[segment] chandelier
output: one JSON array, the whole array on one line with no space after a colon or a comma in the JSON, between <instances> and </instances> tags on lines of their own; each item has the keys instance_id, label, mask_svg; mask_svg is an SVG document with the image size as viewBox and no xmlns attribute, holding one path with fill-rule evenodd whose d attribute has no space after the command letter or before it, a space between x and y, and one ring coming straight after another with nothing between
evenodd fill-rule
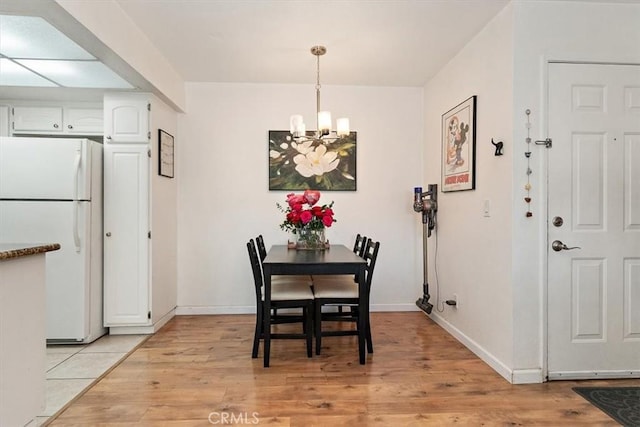
<instances>
[{"instance_id":1,"label":"chandelier","mask_svg":"<svg viewBox=\"0 0 640 427\"><path fill-rule=\"evenodd\" d=\"M349 136L349 118L338 118L336 121L336 132L332 131L331 124L332 126L331 113L328 111L321 111L320 104L320 57L326 53L326 47L318 45L311 48L311 52L317 59L316 102L316 109L317 115L316 119L317 129L312 137L307 135L306 128L302 115L292 115L290 118L290 132L294 138L299 142L310 141L333 142L343 137Z\"/></svg>"}]
</instances>

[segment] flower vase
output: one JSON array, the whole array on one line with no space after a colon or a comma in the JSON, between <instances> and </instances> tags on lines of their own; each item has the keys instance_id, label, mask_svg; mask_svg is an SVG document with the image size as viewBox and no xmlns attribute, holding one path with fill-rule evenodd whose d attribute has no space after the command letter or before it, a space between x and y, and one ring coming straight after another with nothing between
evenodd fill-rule
<instances>
[{"instance_id":1,"label":"flower vase","mask_svg":"<svg viewBox=\"0 0 640 427\"><path fill-rule=\"evenodd\" d=\"M302 228L297 230L296 237L296 249L301 250L323 250L326 248L325 229L310 229Z\"/></svg>"}]
</instances>

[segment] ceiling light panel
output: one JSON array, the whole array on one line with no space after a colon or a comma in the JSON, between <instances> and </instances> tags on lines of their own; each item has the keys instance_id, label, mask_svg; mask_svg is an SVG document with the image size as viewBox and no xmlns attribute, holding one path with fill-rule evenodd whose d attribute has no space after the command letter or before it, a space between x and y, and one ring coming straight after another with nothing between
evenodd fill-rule
<instances>
[{"instance_id":1,"label":"ceiling light panel","mask_svg":"<svg viewBox=\"0 0 640 427\"><path fill-rule=\"evenodd\" d=\"M133 89L131 85L99 61L69 61L47 60L17 60L18 63L55 82L64 87L79 88L106 88Z\"/></svg>"},{"instance_id":2,"label":"ceiling light panel","mask_svg":"<svg viewBox=\"0 0 640 427\"><path fill-rule=\"evenodd\" d=\"M20 65L15 63L8 59L0 58L0 86L17 86L40 87L55 87L56 85L50 81L26 69Z\"/></svg>"},{"instance_id":3,"label":"ceiling light panel","mask_svg":"<svg viewBox=\"0 0 640 427\"><path fill-rule=\"evenodd\" d=\"M46 59L97 59L86 51L46 21L40 17L0 15L0 54L13 58Z\"/></svg>"}]
</instances>

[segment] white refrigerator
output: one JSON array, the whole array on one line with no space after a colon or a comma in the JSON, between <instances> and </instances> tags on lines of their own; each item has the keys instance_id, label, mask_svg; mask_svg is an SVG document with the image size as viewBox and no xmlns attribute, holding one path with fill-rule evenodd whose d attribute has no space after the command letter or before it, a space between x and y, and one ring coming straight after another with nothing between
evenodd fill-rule
<instances>
[{"instance_id":1,"label":"white refrigerator","mask_svg":"<svg viewBox=\"0 0 640 427\"><path fill-rule=\"evenodd\" d=\"M106 330L103 326L102 187L102 144L86 139L23 137L0 137L0 243L60 243L61 249L48 254L46 258L46 272L47 342L52 343L89 343L105 334Z\"/></svg>"}]
</instances>

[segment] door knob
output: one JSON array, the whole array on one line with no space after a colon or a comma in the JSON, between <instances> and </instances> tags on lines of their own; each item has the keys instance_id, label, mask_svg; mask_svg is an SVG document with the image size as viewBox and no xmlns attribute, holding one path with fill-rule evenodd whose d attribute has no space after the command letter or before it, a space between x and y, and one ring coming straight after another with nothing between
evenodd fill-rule
<instances>
[{"instance_id":1,"label":"door knob","mask_svg":"<svg viewBox=\"0 0 640 427\"><path fill-rule=\"evenodd\" d=\"M580 247L568 247L562 242L558 240L556 240L552 242L552 249L557 252L564 250L581 249Z\"/></svg>"}]
</instances>

